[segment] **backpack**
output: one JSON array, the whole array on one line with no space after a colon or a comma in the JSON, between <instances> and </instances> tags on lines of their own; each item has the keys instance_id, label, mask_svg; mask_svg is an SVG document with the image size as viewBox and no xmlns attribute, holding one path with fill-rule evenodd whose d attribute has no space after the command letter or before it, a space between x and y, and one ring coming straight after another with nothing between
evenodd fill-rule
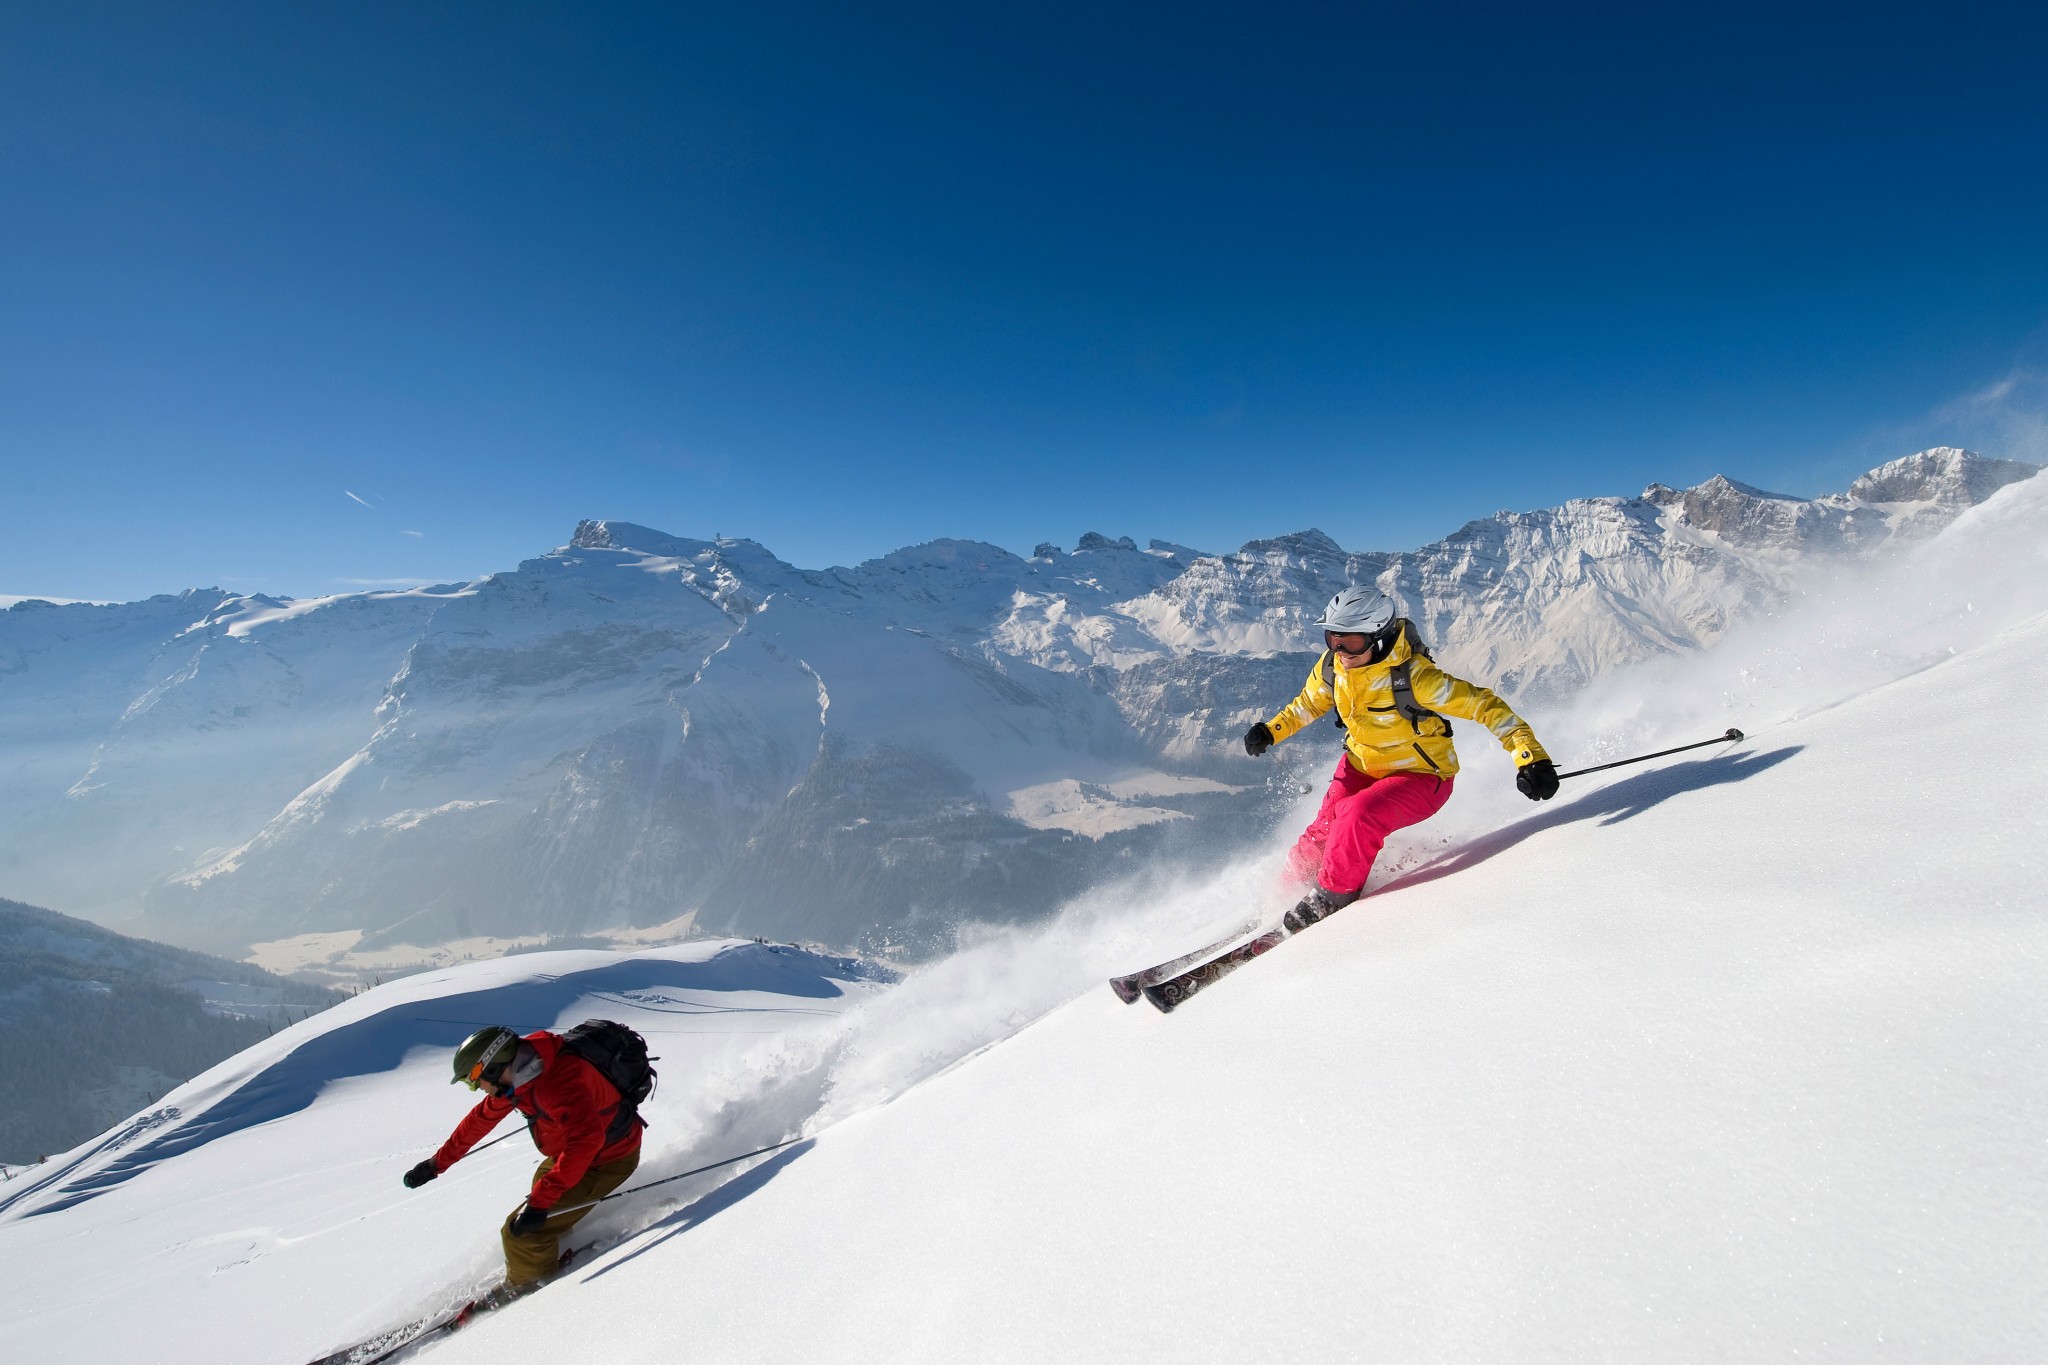
<instances>
[{"instance_id":1,"label":"backpack","mask_svg":"<svg viewBox=\"0 0 2048 1365\"><path fill-rule=\"evenodd\" d=\"M646 1126L637 1108L655 1092L657 1078L644 1037L629 1028L610 1020L590 1019L567 1030L561 1039L563 1049L590 1064L620 1093L619 1109L605 1133L606 1144L618 1141L628 1134L635 1123Z\"/></svg>"}]
</instances>

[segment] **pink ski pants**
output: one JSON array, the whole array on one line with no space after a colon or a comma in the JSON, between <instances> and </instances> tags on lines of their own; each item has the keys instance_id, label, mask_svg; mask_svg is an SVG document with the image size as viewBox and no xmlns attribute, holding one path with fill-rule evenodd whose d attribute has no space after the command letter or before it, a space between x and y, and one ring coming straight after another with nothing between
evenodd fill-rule
<instances>
[{"instance_id":1,"label":"pink ski pants","mask_svg":"<svg viewBox=\"0 0 2048 1365\"><path fill-rule=\"evenodd\" d=\"M1450 796L1454 780L1424 774L1398 773L1374 779L1353 768L1347 755L1342 755L1319 810L1288 856L1288 871L1297 881L1317 881L1326 891L1347 896L1362 891L1377 856L1391 832L1424 821L1440 810Z\"/></svg>"}]
</instances>

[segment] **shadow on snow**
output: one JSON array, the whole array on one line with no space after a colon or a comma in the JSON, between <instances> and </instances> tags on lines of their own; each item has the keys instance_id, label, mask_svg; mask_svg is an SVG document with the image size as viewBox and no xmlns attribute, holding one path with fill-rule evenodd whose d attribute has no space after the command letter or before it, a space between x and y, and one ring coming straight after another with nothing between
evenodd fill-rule
<instances>
[{"instance_id":1,"label":"shadow on snow","mask_svg":"<svg viewBox=\"0 0 2048 1365\"><path fill-rule=\"evenodd\" d=\"M815 1139L808 1139L788 1148L703 1196L634 1234L634 1239L647 1238L645 1244L611 1260L582 1277L586 1282L608 1274L665 1242L692 1230L758 1191L791 1163L815 1146Z\"/></svg>"},{"instance_id":2,"label":"shadow on snow","mask_svg":"<svg viewBox=\"0 0 2048 1365\"><path fill-rule=\"evenodd\" d=\"M326 1085L341 1079L395 1069L413 1048L452 1048L478 1027L500 1022L526 1031L554 1024L561 1013L583 997L667 988L766 993L821 1000L843 996L838 980L870 975L873 969L848 959L826 958L788 947L747 943L728 948L699 963L630 957L584 970L400 1004L316 1035L242 1082L184 1122L95 1169L81 1172L95 1157L139 1135L132 1122L53 1173L0 1201L0 1212L53 1185L61 1197L26 1211L26 1217L56 1212L95 1197L162 1162L239 1131L305 1110Z\"/></svg>"},{"instance_id":3,"label":"shadow on snow","mask_svg":"<svg viewBox=\"0 0 2048 1365\"><path fill-rule=\"evenodd\" d=\"M1683 763L1633 776L1506 827L1453 850L1374 889L1374 895L1429 882L1466 870L1490 859L1543 831L1594 819L1604 826L1627 820L1675 796L1744 780L1800 754L1805 746L1793 745L1761 753L1725 753L1702 761Z\"/></svg>"}]
</instances>

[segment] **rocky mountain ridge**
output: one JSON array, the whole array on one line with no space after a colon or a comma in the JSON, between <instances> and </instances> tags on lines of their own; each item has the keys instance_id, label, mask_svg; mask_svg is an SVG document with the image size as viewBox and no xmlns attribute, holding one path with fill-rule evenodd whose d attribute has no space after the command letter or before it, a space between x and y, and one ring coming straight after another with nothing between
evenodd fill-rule
<instances>
[{"instance_id":1,"label":"rocky mountain ridge","mask_svg":"<svg viewBox=\"0 0 2048 1365\"><path fill-rule=\"evenodd\" d=\"M12 760L0 782L0 888L196 946L235 951L303 934L359 934L365 946L588 932L695 916L699 927L910 955L939 944L958 920L1028 917L1144 853L1200 858L1263 832L1275 805L1234 740L1298 689L1316 648L1315 614L1338 587L1368 580L1386 589L1450 668L1536 707L1619 665L1708 645L1734 620L1772 608L1814 571L1921 538L2033 467L1939 448L1873 470L1844 494L1802 501L1725 480L1482 518L1414 552L1349 552L1316 530L1251 543L1226 556L1090 533L1070 552L1042 543L1028 559L983 543L942 539L848 568L800 570L751 540L697 540L618 521L583 521L565 547L473 583L295 601L206 590L115 606L20 604L0 614L0 738ZM1294 745L1289 760L1325 765L1320 747Z\"/></svg>"}]
</instances>

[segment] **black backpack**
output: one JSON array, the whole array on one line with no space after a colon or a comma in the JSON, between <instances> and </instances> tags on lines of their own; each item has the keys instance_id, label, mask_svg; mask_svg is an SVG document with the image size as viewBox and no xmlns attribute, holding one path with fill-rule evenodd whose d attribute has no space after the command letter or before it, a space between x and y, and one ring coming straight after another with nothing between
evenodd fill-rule
<instances>
[{"instance_id":1,"label":"black backpack","mask_svg":"<svg viewBox=\"0 0 2048 1365\"><path fill-rule=\"evenodd\" d=\"M608 1144L626 1137L635 1123L647 1126L636 1111L655 1091L657 1079L645 1039L635 1031L611 1020L593 1019L574 1026L562 1035L562 1047L596 1068L620 1094L620 1105L604 1136Z\"/></svg>"}]
</instances>

